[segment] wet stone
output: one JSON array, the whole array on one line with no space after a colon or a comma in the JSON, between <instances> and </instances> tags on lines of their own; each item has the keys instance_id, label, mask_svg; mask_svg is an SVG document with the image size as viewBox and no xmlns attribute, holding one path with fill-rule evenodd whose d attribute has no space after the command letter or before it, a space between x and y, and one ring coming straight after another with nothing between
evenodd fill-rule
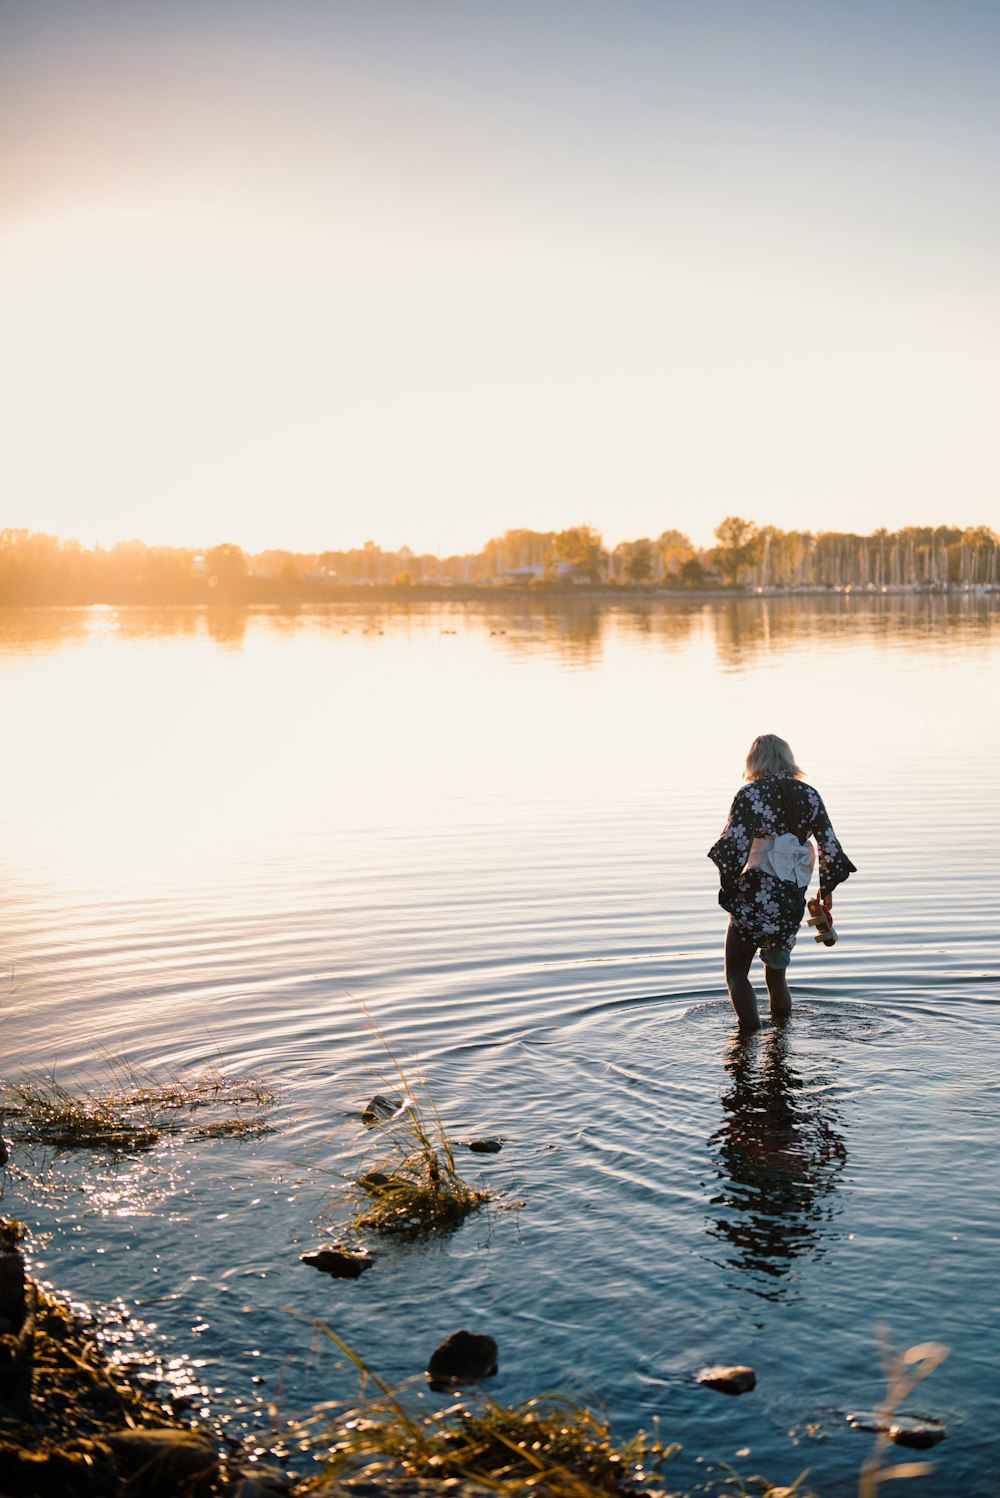
<instances>
[{"instance_id":1,"label":"wet stone","mask_svg":"<svg viewBox=\"0 0 1000 1498\"><path fill-rule=\"evenodd\" d=\"M896 1444L917 1449L927 1449L945 1438L947 1432L943 1422L932 1417L908 1416L900 1414L888 1417L877 1411L850 1412L846 1417L848 1423L852 1428L885 1435Z\"/></svg>"},{"instance_id":2,"label":"wet stone","mask_svg":"<svg viewBox=\"0 0 1000 1498\"><path fill-rule=\"evenodd\" d=\"M111 1449L127 1479L126 1492L148 1498L173 1498L180 1492L193 1495L211 1490L218 1472L218 1457L212 1440L203 1433L166 1427L162 1428L127 1429L111 1433L104 1438L104 1443Z\"/></svg>"},{"instance_id":3,"label":"wet stone","mask_svg":"<svg viewBox=\"0 0 1000 1498\"><path fill-rule=\"evenodd\" d=\"M403 1106L403 1098L389 1099L377 1093L372 1099L362 1113L361 1117L364 1124L370 1126L378 1122L387 1120Z\"/></svg>"},{"instance_id":4,"label":"wet stone","mask_svg":"<svg viewBox=\"0 0 1000 1498\"><path fill-rule=\"evenodd\" d=\"M233 1479L235 1486L231 1485L230 1498L283 1498L292 1492L292 1486L281 1471L272 1468L256 1467L240 1469Z\"/></svg>"},{"instance_id":5,"label":"wet stone","mask_svg":"<svg viewBox=\"0 0 1000 1498\"><path fill-rule=\"evenodd\" d=\"M432 1390L443 1391L457 1384L474 1382L497 1373L497 1344L493 1338L462 1329L453 1333L432 1352L426 1371Z\"/></svg>"},{"instance_id":6,"label":"wet stone","mask_svg":"<svg viewBox=\"0 0 1000 1498\"><path fill-rule=\"evenodd\" d=\"M323 1246L300 1255L300 1261L335 1278L348 1279L355 1279L372 1266L373 1256L368 1253L354 1251L335 1244Z\"/></svg>"},{"instance_id":7,"label":"wet stone","mask_svg":"<svg viewBox=\"0 0 1000 1498\"><path fill-rule=\"evenodd\" d=\"M899 1417L886 1426L886 1433L891 1441L902 1446L918 1449L928 1449L945 1438L946 1429L943 1423L936 1420Z\"/></svg>"},{"instance_id":8,"label":"wet stone","mask_svg":"<svg viewBox=\"0 0 1000 1498\"><path fill-rule=\"evenodd\" d=\"M384 1172L377 1170L372 1170L362 1175L358 1180L358 1185L369 1192L376 1193L391 1185L393 1179Z\"/></svg>"},{"instance_id":9,"label":"wet stone","mask_svg":"<svg viewBox=\"0 0 1000 1498\"><path fill-rule=\"evenodd\" d=\"M0 1253L0 1320L4 1325L4 1330L16 1332L21 1326L25 1311L25 1275L23 1259L18 1252Z\"/></svg>"},{"instance_id":10,"label":"wet stone","mask_svg":"<svg viewBox=\"0 0 1000 1498\"><path fill-rule=\"evenodd\" d=\"M735 1365L731 1366L717 1365L705 1369L698 1375L697 1383L730 1395L739 1395L750 1391L756 1386L756 1375L751 1367L744 1365Z\"/></svg>"}]
</instances>

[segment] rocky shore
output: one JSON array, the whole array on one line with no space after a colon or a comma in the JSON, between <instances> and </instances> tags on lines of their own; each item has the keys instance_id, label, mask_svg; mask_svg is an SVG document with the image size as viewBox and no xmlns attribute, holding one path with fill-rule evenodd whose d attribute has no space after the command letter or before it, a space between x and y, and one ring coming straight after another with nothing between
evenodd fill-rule
<instances>
[{"instance_id":1,"label":"rocky shore","mask_svg":"<svg viewBox=\"0 0 1000 1498\"><path fill-rule=\"evenodd\" d=\"M446 1492L453 1498L485 1498L485 1490L462 1484L411 1480L339 1482L316 1477L293 1483L278 1469L262 1469L237 1442L221 1442L215 1432L176 1417L166 1406L132 1386L106 1358L98 1345L95 1327L52 1298L27 1275L20 1247L21 1229L16 1222L0 1219L0 1496L8 1498L224 1498L426 1498Z\"/></svg>"}]
</instances>

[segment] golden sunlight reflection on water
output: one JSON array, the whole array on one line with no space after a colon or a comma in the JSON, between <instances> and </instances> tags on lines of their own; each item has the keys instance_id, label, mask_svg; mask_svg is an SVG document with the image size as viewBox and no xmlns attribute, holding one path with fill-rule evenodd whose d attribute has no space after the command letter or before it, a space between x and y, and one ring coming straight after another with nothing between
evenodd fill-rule
<instances>
[{"instance_id":1,"label":"golden sunlight reflection on water","mask_svg":"<svg viewBox=\"0 0 1000 1498\"><path fill-rule=\"evenodd\" d=\"M765 604L749 602L742 621L732 605L684 610L679 618L542 619L537 627L491 632L475 615L381 611L335 620L258 614L240 617L238 638L218 643L204 618L181 611L146 634L135 617L105 610L79 618L79 634L47 651L21 650L9 627L4 658L5 702L18 731L6 744L9 783L17 789L6 823L9 853L22 879L100 889L103 898L178 884L205 886L293 852L297 840L322 827L335 857L339 839L449 830L506 803L515 822L522 808L572 802L571 818L639 786L661 797L666 813L704 801L717 822L738 779L747 740L768 725L785 734L828 795L857 784L858 774L898 780L898 793L942 764L939 736L984 708L985 666L962 633L917 635L835 617L828 628L776 629ZM918 691L901 688L916 665L922 673Z\"/></svg>"},{"instance_id":2,"label":"golden sunlight reflection on water","mask_svg":"<svg viewBox=\"0 0 1000 1498\"><path fill-rule=\"evenodd\" d=\"M812 1423L824 1436L807 1453L818 1485L842 1492L858 1465L840 1406L878 1398L869 1375L872 1322L887 1315L911 1341L928 1332L954 1346L935 1398L958 1430L980 1420L981 1349L995 1344L992 1181L1000 951L995 808L999 787L998 602L971 598L809 599L599 606L576 597L459 605L363 605L293 611L0 611L0 676L11 723L2 827L5 1069L100 1079L112 1057L175 1070L213 1066L267 1077L282 1094L277 1133L255 1142L192 1141L107 1170L70 1159L8 1179L8 1207L33 1220L38 1260L49 1276L95 1302L120 1296L228 1399L260 1404L248 1357L294 1407L354 1391L310 1354L288 1312L316 1314L317 1279L303 1281L298 1255L326 1229L330 1201L362 1156L357 1110L384 1082L386 1062L365 1008L400 1057L420 1060L455 1138L502 1134L503 1153L474 1165L529 1206L465 1228L446 1244L394 1253L337 1306L338 1328L391 1379L409 1377L444 1323L490 1322L503 1335L500 1398L523 1398L577 1370L626 1431L662 1412L681 1421L690 1447L724 1459L749 1444L762 1471L787 1471L787 1431ZM801 937L790 974L796 1009L786 1045L766 1029L756 1050L735 1051L720 965L724 923L706 850L721 829L750 738L769 729L788 736L859 871L836 896L841 942L830 952ZM754 1361L761 1378L752 1408L707 1402L688 1374L720 1359ZM946 1481L974 1480L980 1457L971 1435L950 1454Z\"/></svg>"}]
</instances>

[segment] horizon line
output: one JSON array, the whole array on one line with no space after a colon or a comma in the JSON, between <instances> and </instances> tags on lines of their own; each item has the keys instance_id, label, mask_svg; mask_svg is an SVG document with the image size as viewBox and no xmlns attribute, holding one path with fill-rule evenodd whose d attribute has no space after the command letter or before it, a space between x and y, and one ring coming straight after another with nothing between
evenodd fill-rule
<instances>
[{"instance_id":1,"label":"horizon line","mask_svg":"<svg viewBox=\"0 0 1000 1498\"><path fill-rule=\"evenodd\" d=\"M149 550L168 550L198 553L214 550L222 546L233 546L249 557L271 552L283 552L293 556L319 556L325 553L348 553L371 548L385 555L409 554L414 557L435 557L442 559L479 556L492 544L514 535L555 538L570 532L588 531L595 534L602 549L611 555L618 546L635 545L644 541L654 545L662 537L674 536L686 539L694 551L707 553L726 545L716 537L708 544L700 545L678 527L666 527L657 534L624 538L611 546L605 542L603 532L588 521L560 528L535 529L529 526L509 526L503 531L491 535L474 550L422 550L405 543L392 547L370 538L358 543L300 547L271 542L256 547L227 538L201 543L188 542L150 541L133 534L85 541L79 536L15 525L0 526L0 535L17 534L45 539L91 551L110 551L120 546L139 545ZM986 533L996 541L1000 534L984 521L972 524L954 522L912 523L892 529L880 525L866 532L852 530L787 528L767 522L761 523L738 516L726 516L718 524L716 530L729 519L739 519L756 535L770 533L774 535L803 537L838 536L870 541L882 535L888 538L916 531L954 531L962 535Z\"/></svg>"}]
</instances>

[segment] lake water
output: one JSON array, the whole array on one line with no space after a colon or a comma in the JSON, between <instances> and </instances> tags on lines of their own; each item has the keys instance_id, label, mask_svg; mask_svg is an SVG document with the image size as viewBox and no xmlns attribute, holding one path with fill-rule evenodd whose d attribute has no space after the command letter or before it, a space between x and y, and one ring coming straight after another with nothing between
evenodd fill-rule
<instances>
[{"instance_id":1,"label":"lake water","mask_svg":"<svg viewBox=\"0 0 1000 1498\"><path fill-rule=\"evenodd\" d=\"M357 1375L309 1319L322 1318L392 1383L418 1376L437 1341L460 1325L495 1335L501 1354L490 1392L508 1402L557 1388L603 1403L619 1435L654 1421L685 1446L669 1477L676 1489L718 1491L722 1463L790 1483L805 1467L822 1498L851 1493L872 1438L846 1422L882 1394L875 1325L899 1348L934 1338L951 1354L904 1408L946 1421L933 1475L903 1485L915 1496L994 1493L1000 1130L999 602L996 598L864 597L600 605L575 597L490 604L332 606L317 612L0 611L7 795L2 813L4 1074L102 1080L122 1054L132 1065L259 1074L281 1090L275 1132L256 1141L176 1139L132 1160L15 1152L2 1209L28 1221L36 1273L106 1315L120 1353L161 1358L167 1377L231 1430L267 1430L323 1401L353 1401ZM721 976L724 918L706 851L721 830L750 739L763 730L788 737L859 871L835 897L841 943L829 951L802 934L790 973L794 1019L739 1046ZM502 1136L499 1155L458 1154L462 1171L525 1205L479 1213L445 1240L381 1248L375 1267L353 1284L302 1267L371 1142L355 1116L390 1070L374 1025L402 1063L421 1070L454 1138ZM691 1375L717 1361L753 1364L758 1388L738 1400L698 1387Z\"/></svg>"}]
</instances>

